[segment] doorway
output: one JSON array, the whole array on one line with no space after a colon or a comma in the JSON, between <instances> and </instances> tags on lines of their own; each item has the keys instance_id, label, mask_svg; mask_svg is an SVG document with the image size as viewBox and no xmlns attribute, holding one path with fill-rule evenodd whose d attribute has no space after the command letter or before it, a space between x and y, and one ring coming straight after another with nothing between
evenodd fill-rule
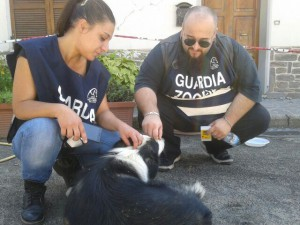
<instances>
[{"instance_id":1,"label":"doorway","mask_svg":"<svg viewBox=\"0 0 300 225\"><path fill-rule=\"evenodd\" d=\"M231 37L244 46L259 46L259 19L260 11L259 13L260 5L260 0L202 0L203 5L207 6L215 10L218 16L218 31ZM258 66L258 52L254 50L248 50L249 54L252 56Z\"/></svg>"}]
</instances>

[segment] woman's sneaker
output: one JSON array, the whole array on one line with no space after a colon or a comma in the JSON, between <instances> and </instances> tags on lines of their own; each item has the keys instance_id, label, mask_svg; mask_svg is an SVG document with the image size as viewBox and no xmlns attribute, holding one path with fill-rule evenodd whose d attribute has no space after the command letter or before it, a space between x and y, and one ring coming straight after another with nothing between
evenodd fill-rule
<instances>
[{"instance_id":1,"label":"woman's sneaker","mask_svg":"<svg viewBox=\"0 0 300 225\"><path fill-rule=\"evenodd\" d=\"M227 150L224 151L220 153L214 154L209 154L212 159L217 163L224 165L228 165L232 164L233 160L233 159L229 154Z\"/></svg>"}]
</instances>

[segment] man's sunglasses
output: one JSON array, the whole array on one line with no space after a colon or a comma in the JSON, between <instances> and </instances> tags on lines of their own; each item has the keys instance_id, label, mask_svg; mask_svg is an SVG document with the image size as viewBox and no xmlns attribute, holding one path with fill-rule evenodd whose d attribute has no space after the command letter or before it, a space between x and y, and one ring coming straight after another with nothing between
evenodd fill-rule
<instances>
[{"instance_id":1,"label":"man's sunglasses","mask_svg":"<svg viewBox=\"0 0 300 225\"><path fill-rule=\"evenodd\" d=\"M211 44L209 41L203 40L199 39L201 40L198 40L198 43L200 47L205 48L209 47ZM184 44L190 47L194 45L196 43L196 39L195 39L188 38L184 40Z\"/></svg>"}]
</instances>

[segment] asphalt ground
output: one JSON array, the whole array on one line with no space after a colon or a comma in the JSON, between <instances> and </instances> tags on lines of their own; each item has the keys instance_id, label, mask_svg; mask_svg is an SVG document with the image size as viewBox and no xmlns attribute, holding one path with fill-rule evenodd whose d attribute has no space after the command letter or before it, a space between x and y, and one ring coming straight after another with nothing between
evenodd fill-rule
<instances>
[{"instance_id":1,"label":"asphalt ground","mask_svg":"<svg viewBox=\"0 0 300 225\"><path fill-rule=\"evenodd\" d=\"M180 135L182 142L182 159L176 164L174 169L168 172L160 172L156 178L172 185L176 185L193 183L197 180L201 181L206 189L206 194L202 200L211 210L213 214L213 225L300 225L300 145L299 106L300 100L283 100L279 99L262 102L270 111L272 120L270 129L260 136L271 142L263 147L250 147L243 144L228 151L234 159L233 165L219 165L213 162L206 153L198 135L192 136ZM20 161L15 159L0 163L0 225L20 225L20 214L22 205L23 183L20 173ZM63 224L62 217L66 198L65 194L66 188L61 177L54 172L47 184L46 203L46 216L45 225L54 225ZM0 146L0 160L12 154L9 146Z\"/></svg>"}]
</instances>

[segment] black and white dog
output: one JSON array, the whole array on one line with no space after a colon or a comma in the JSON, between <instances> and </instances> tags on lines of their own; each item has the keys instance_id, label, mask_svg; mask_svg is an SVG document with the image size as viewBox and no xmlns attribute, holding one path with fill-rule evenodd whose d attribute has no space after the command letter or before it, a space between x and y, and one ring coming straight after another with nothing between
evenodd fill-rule
<instances>
[{"instance_id":1,"label":"black and white dog","mask_svg":"<svg viewBox=\"0 0 300 225\"><path fill-rule=\"evenodd\" d=\"M101 158L99 162L89 171L85 173L69 193L66 205L64 219L64 223L68 225L192 225L211 224L212 216L211 212L200 200L206 192L200 182L197 182L191 186L172 188L161 182L153 180L158 172L159 156L164 147L164 140L157 141L145 135L143 143L136 151L129 147L120 147L112 150L113 154Z\"/></svg>"}]
</instances>

